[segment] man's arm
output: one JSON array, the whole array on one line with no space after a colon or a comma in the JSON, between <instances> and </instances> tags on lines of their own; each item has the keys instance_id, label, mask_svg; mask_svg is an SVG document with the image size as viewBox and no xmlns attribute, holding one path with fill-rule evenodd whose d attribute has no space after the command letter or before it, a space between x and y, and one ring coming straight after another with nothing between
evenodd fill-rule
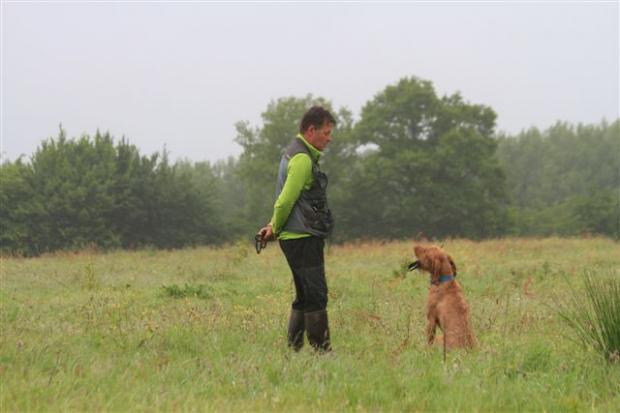
<instances>
[{"instance_id":1,"label":"man's arm","mask_svg":"<svg viewBox=\"0 0 620 413\"><path fill-rule=\"evenodd\" d=\"M299 153L292 157L289 161L287 169L287 178L280 194L274 205L274 213L270 222L271 223L274 234L278 234L284 226L291 212L305 185L312 178L312 162L309 156L303 153Z\"/></svg>"}]
</instances>

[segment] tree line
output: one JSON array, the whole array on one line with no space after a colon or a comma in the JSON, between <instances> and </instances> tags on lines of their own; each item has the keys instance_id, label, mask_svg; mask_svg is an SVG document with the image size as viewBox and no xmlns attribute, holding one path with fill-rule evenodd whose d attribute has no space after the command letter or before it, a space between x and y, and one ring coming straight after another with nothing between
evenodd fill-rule
<instances>
[{"instance_id":1,"label":"tree line","mask_svg":"<svg viewBox=\"0 0 620 413\"><path fill-rule=\"evenodd\" d=\"M335 110L326 98L309 96L280 98L268 104L259 127L242 121L236 124L236 142L244 149L239 157L215 162L169 161L167 151L145 156L124 138L117 142L108 132L69 140L62 129L57 137L44 140L29 160L5 161L0 167L0 244L4 253L35 255L50 251L94 247L104 249L153 247L168 248L213 244L251 238L258 228L269 220L274 202L277 167L283 149L297 132L299 119L308 107L316 103L331 109L338 121L333 140L320 161L330 180L328 194L336 220L333 242L367 238L391 239L424 236L430 238L461 237L476 239L514 235L526 236L599 234L620 239L620 120L592 125L557 124L544 131L532 128L512 137L495 133L496 114L491 107L466 102L458 93L438 97L431 82L409 76L386 88L365 104L357 122L346 108Z\"/></svg>"}]
</instances>

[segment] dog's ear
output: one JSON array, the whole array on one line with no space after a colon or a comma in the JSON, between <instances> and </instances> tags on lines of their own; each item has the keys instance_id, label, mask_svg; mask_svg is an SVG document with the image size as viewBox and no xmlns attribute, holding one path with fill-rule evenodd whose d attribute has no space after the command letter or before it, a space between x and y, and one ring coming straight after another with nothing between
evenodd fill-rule
<instances>
[{"instance_id":1,"label":"dog's ear","mask_svg":"<svg viewBox=\"0 0 620 413\"><path fill-rule=\"evenodd\" d=\"M416 257L417 258L422 258L422 255L425 254L426 250L427 249L420 245L415 245L413 249L414 253L414 254Z\"/></svg>"},{"instance_id":2,"label":"dog's ear","mask_svg":"<svg viewBox=\"0 0 620 413\"><path fill-rule=\"evenodd\" d=\"M453 274L456 278L457 272L457 268L454 262L454 261L450 255L448 255L448 259L452 268Z\"/></svg>"},{"instance_id":3,"label":"dog's ear","mask_svg":"<svg viewBox=\"0 0 620 413\"><path fill-rule=\"evenodd\" d=\"M431 266L430 270L431 276L431 283L436 284L434 283L438 283L441 275L442 265L442 261L441 257L435 255L431 257L430 262Z\"/></svg>"}]
</instances>

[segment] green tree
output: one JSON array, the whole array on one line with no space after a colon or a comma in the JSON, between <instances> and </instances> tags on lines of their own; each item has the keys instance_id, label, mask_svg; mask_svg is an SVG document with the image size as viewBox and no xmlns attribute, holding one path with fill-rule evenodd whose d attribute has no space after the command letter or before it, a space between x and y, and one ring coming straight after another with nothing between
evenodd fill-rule
<instances>
[{"instance_id":1,"label":"green tree","mask_svg":"<svg viewBox=\"0 0 620 413\"><path fill-rule=\"evenodd\" d=\"M481 237L500 234L506 221L504 177L495 155L496 142L493 138L495 114L489 107L465 103L459 94L441 97L437 96L431 83L413 77L401 79L397 84L389 86L363 107L360 121L355 125L353 133L360 145L373 144L376 149L367 153L356 167L356 173L346 190L348 194L347 232L354 236L387 237L410 237L420 233L435 237L456 236Z\"/></svg>"},{"instance_id":2,"label":"green tree","mask_svg":"<svg viewBox=\"0 0 620 413\"><path fill-rule=\"evenodd\" d=\"M223 224L222 215L223 208L219 201L217 178L212 167L209 162L200 162L194 163L187 161L177 161L172 169L173 178L168 181L169 191L165 191L169 214L167 218L169 231L172 235L168 240L174 240L173 246L215 244L226 240L226 228Z\"/></svg>"},{"instance_id":3,"label":"green tree","mask_svg":"<svg viewBox=\"0 0 620 413\"><path fill-rule=\"evenodd\" d=\"M222 235L222 240L232 240L242 237L247 238L257 224L248 221L246 205L247 193L239 189L245 187L238 170L239 160L233 157L230 157L225 160L217 161L211 168L214 178L216 207L221 213L221 220L220 227L226 230Z\"/></svg>"},{"instance_id":4,"label":"green tree","mask_svg":"<svg viewBox=\"0 0 620 413\"><path fill-rule=\"evenodd\" d=\"M194 164L183 160L171 166L166 151L161 155L141 156L136 148L123 138L115 147L112 136L97 132L93 138L85 135L77 139L67 139L62 128L59 136L44 141L27 164L19 160L13 163L7 162L1 166L0 211L1 246L3 251L32 255L54 250L80 248L92 245L105 249L121 247L132 248L150 245L163 248L175 248L191 245L221 242L225 230L217 204L217 178L209 163Z\"/></svg>"},{"instance_id":5,"label":"green tree","mask_svg":"<svg viewBox=\"0 0 620 413\"><path fill-rule=\"evenodd\" d=\"M75 140L67 140L62 129L57 139L49 139L43 142L33 156L31 163L33 172L31 182L34 195L34 205L41 205L42 209L37 208L31 218L36 230L31 236L37 250L55 250L71 246L80 247L93 244L104 247L114 247L119 245L119 240L110 227L106 215L114 204L113 186L115 170L115 153L112 139L109 134L101 135L98 131L92 140L87 135Z\"/></svg>"},{"instance_id":6,"label":"green tree","mask_svg":"<svg viewBox=\"0 0 620 413\"><path fill-rule=\"evenodd\" d=\"M620 119L610 124L604 121L597 125L571 125L561 121L542 132L534 128L525 131L514 137L504 136L498 140L498 157L507 177L507 182L512 201L511 214L514 219L513 233L520 235L576 235L584 233L596 233L616 237L620 223L619 212L620 192Z\"/></svg>"},{"instance_id":7,"label":"green tree","mask_svg":"<svg viewBox=\"0 0 620 413\"><path fill-rule=\"evenodd\" d=\"M36 248L32 243L30 235L33 231L31 217L42 213L43 204L33 202L35 196L31 185L32 177L32 169L29 164L22 162L21 158L13 162L4 162L0 167L0 249L5 252L28 255L33 253Z\"/></svg>"},{"instance_id":8,"label":"green tree","mask_svg":"<svg viewBox=\"0 0 620 413\"><path fill-rule=\"evenodd\" d=\"M110 223L121 241L123 248L134 248L152 243L152 228L154 224L151 219L153 206L152 202L157 190L155 183L155 172L158 161L159 153L148 156L141 156L138 149L127 140L123 138L116 144L116 170L113 188L116 200L109 213Z\"/></svg>"}]
</instances>

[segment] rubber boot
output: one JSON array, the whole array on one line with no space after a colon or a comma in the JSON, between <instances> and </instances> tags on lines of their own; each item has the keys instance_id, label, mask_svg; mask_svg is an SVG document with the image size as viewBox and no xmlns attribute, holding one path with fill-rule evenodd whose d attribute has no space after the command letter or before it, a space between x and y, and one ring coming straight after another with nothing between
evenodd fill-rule
<instances>
[{"instance_id":1,"label":"rubber boot","mask_svg":"<svg viewBox=\"0 0 620 413\"><path fill-rule=\"evenodd\" d=\"M305 314L305 325L309 343L316 351L325 352L331 351L330 333L329 332L327 312L326 310L313 311Z\"/></svg>"},{"instance_id":2,"label":"rubber boot","mask_svg":"<svg viewBox=\"0 0 620 413\"><path fill-rule=\"evenodd\" d=\"M288 327L288 346L298 352L303 346L304 342L304 311L296 310L292 309L290 315Z\"/></svg>"}]
</instances>

